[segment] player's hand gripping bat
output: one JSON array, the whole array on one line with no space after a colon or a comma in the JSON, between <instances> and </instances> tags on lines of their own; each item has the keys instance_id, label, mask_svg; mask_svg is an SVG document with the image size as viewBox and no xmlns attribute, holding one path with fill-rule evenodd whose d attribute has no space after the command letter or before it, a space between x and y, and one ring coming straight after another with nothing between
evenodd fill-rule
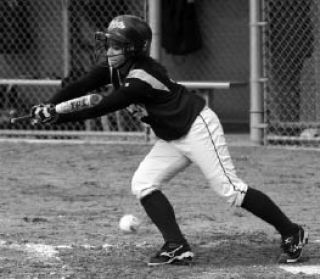
<instances>
[{"instance_id":1,"label":"player's hand gripping bat","mask_svg":"<svg viewBox=\"0 0 320 279\"><path fill-rule=\"evenodd\" d=\"M54 106L45 105L41 105L35 106L32 110L30 114L22 116L16 117L12 117L10 120L11 123L14 123L27 120L33 119L37 120L35 109L41 109L45 107L49 114L51 109L53 113L58 114L62 114L74 112L79 111L96 106L100 103L103 97L101 95L97 94L92 94L88 95L77 98L60 103ZM45 119L46 115L42 118Z\"/></svg>"}]
</instances>

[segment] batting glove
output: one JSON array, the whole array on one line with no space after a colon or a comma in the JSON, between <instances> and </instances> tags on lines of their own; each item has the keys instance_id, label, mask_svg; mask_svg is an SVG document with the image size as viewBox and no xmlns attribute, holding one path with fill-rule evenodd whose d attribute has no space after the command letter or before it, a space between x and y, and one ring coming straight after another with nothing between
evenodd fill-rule
<instances>
[{"instance_id":1,"label":"batting glove","mask_svg":"<svg viewBox=\"0 0 320 279\"><path fill-rule=\"evenodd\" d=\"M41 123L42 124L50 124L55 122L57 118L57 114L55 108L55 106L51 104L40 104L32 107L31 112L32 117L34 121L32 122L35 124Z\"/></svg>"}]
</instances>

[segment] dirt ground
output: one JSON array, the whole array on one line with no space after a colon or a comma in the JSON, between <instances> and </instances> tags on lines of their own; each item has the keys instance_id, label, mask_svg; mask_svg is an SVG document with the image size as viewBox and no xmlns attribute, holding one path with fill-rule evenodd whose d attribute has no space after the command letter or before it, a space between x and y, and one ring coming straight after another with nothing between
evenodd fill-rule
<instances>
[{"instance_id":1,"label":"dirt ground","mask_svg":"<svg viewBox=\"0 0 320 279\"><path fill-rule=\"evenodd\" d=\"M280 241L279 234L270 226L241 209L230 208L212 191L197 168L192 166L173 180L162 189L173 203L178 220L196 255L194 264L190 266L167 266L159 268L146 267L147 260L163 244L160 234L146 216L139 203L130 193L130 182L132 174L151 146L145 145L120 145L11 143L1 142L0 147L0 228L0 278L78 278L200 278L320 278L320 275L295 274L285 271L277 263ZM304 225L310 232L310 243L306 247L302 261L298 266L320 266L320 176L319 151L310 151L248 146L231 146L230 150L239 175L251 186L264 191L296 222ZM132 213L141 219L142 223L136 234L124 234L118 230L118 221L125 213Z\"/></svg>"}]
</instances>

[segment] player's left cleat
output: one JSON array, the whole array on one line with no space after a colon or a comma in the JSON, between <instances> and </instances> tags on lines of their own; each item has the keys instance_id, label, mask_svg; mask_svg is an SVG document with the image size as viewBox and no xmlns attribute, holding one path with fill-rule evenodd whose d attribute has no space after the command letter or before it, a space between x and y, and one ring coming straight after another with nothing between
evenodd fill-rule
<instances>
[{"instance_id":1,"label":"player's left cleat","mask_svg":"<svg viewBox=\"0 0 320 279\"><path fill-rule=\"evenodd\" d=\"M308 243L308 232L306 232L300 225L298 231L294 234L287 237L283 237L282 240L281 248L283 249L283 252L280 257L278 261L280 263L294 263L298 262L302 255L302 251L304 246Z\"/></svg>"},{"instance_id":2,"label":"player's left cleat","mask_svg":"<svg viewBox=\"0 0 320 279\"><path fill-rule=\"evenodd\" d=\"M192 260L194 256L193 251L192 253L188 243L172 243L167 242L163 246L159 252L157 252L155 256L151 257L150 262L149 260L148 266L158 266L168 264L187 265L191 264Z\"/></svg>"}]
</instances>

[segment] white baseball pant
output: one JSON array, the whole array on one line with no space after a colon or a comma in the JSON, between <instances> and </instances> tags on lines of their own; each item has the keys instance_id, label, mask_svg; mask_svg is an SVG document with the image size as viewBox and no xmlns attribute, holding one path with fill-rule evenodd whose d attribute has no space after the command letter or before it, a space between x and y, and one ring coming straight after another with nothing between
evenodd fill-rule
<instances>
[{"instance_id":1,"label":"white baseball pant","mask_svg":"<svg viewBox=\"0 0 320 279\"><path fill-rule=\"evenodd\" d=\"M132 193L141 199L155 190L159 189L179 172L183 170L193 162L201 169L213 190L222 197L230 204L236 206L241 206L244 197L248 187L237 175L231 158L226 143L223 130L217 115L209 108L205 107L196 119L187 135L177 140L167 141L158 139L151 150L140 164L132 179Z\"/></svg>"}]
</instances>

